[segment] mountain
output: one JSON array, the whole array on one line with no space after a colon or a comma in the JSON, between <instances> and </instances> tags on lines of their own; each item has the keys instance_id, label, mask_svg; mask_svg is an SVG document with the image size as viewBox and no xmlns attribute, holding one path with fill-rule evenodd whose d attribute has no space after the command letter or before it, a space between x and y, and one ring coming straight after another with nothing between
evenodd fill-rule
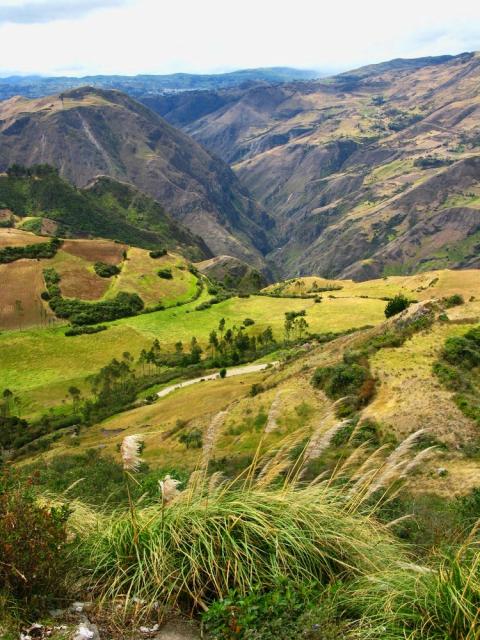
<instances>
[{"instance_id":1,"label":"mountain","mask_svg":"<svg viewBox=\"0 0 480 640\"><path fill-rule=\"evenodd\" d=\"M318 273L325 276L363 279L391 273L406 273L444 267L459 268L478 265L480 230L480 54L468 53L455 56L388 61L322 80L279 84L264 84L213 91L191 92L148 99L151 107L231 164L243 183L276 220L275 248L268 257L284 276Z\"/></svg>"},{"instance_id":2,"label":"mountain","mask_svg":"<svg viewBox=\"0 0 480 640\"><path fill-rule=\"evenodd\" d=\"M156 200L175 218L204 240L213 254L228 254L248 261L258 267L264 267L262 254L271 248L265 230L272 228L273 222L257 204L225 163L213 156L187 135L175 129L159 116L127 95L114 91L83 87L51 97L29 100L18 97L0 103L0 171L15 163L23 165L47 163L58 168L61 175L82 188L98 175L105 175L131 184Z\"/></svg>"},{"instance_id":3,"label":"mountain","mask_svg":"<svg viewBox=\"0 0 480 640\"><path fill-rule=\"evenodd\" d=\"M19 95L30 98L36 98L63 92L73 88L89 86L105 89L117 89L137 98L169 92L173 92L208 89L216 89L236 86L245 83L262 81L269 82L281 82L312 79L326 74L318 71L284 67L275 67L239 70L227 73L211 74L199 74L179 73L164 75L139 75L133 76L105 75L74 77L11 76L0 79L0 101Z\"/></svg>"},{"instance_id":4,"label":"mountain","mask_svg":"<svg viewBox=\"0 0 480 640\"><path fill-rule=\"evenodd\" d=\"M213 282L219 282L226 286L234 289L243 293L252 293L264 288L267 284L265 277L260 273L249 265L231 256L215 256L215 257L199 262L195 265L201 273L205 275Z\"/></svg>"},{"instance_id":5,"label":"mountain","mask_svg":"<svg viewBox=\"0 0 480 640\"><path fill-rule=\"evenodd\" d=\"M193 260L211 256L210 252L204 241L168 215L160 204L131 186L107 177L98 177L82 189L78 189L63 179L50 166L41 166L28 171L20 167L13 167L7 175L0 176L0 210L9 211L21 228L47 235L57 235L68 238L102 237L150 249L163 248L179 251Z\"/></svg>"}]
</instances>

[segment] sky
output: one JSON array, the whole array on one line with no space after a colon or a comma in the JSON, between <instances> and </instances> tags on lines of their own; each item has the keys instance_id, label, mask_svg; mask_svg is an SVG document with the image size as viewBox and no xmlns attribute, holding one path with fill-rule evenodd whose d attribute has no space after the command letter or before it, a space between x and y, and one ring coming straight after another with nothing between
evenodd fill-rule
<instances>
[{"instance_id":1,"label":"sky","mask_svg":"<svg viewBox=\"0 0 480 640\"><path fill-rule=\"evenodd\" d=\"M480 49L480 0L402 0L395 3L377 0L201 0L0 0L0 77L15 74L65 75L111 74L134 75L139 73L160 74L177 72L214 73L254 67L281 66L314 69L330 73L399 57L451 54Z\"/></svg>"}]
</instances>

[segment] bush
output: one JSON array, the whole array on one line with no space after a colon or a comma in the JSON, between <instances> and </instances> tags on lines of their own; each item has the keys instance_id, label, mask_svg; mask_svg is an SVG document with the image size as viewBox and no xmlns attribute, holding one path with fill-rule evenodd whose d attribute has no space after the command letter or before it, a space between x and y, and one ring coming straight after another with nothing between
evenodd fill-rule
<instances>
[{"instance_id":1,"label":"bush","mask_svg":"<svg viewBox=\"0 0 480 640\"><path fill-rule=\"evenodd\" d=\"M198 449L202 448L203 444L203 436L202 432L198 429L194 429L186 433L181 434L178 439L181 443L185 445L187 449Z\"/></svg>"},{"instance_id":2,"label":"bush","mask_svg":"<svg viewBox=\"0 0 480 640\"><path fill-rule=\"evenodd\" d=\"M64 335L68 337L81 335L88 334L92 334L100 332L107 330L107 327L103 325L98 325L96 326L85 326L73 327L66 330Z\"/></svg>"},{"instance_id":3,"label":"bush","mask_svg":"<svg viewBox=\"0 0 480 640\"><path fill-rule=\"evenodd\" d=\"M165 279L173 279L172 269L168 267L167 268L163 268L158 271L157 274L160 278Z\"/></svg>"},{"instance_id":4,"label":"bush","mask_svg":"<svg viewBox=\"0 0 480 640\"><path fill-rule=\"evenodd\" d=\"M255 383L251 385L251 387L249 393L250 396L253 397L263 392L264 388L262 384L260 383Z\"/></svg>"},{"instance_id":5,"label":"bush","mask_svg":"<svg viewBox=\"0 0 480 640\"><path fill-rule=\"evenodd\" d=\"M395 295L395 297L388 301L384 312L387 319L397 314L406 309L410 305L410 301L402 294Z\"/></svg>"},{"instance_id":6,"label":"bush","mask_svg":"<svg viewBox=\"0 0 480 640\"><path fill-rule=\"evenodd\" d=\"M246 327L251 326L255 324L255 322L254 320L250 318L246 318L245 320L244 318L243 325Z\"/></svg>"},{"instance_id":7,"label":"bush","mask_svg":"<svg viewBox=\"0 0 480 640\"><path fill-rule=\"evenodd\" d=\"M70 513L66 507L51 507L41 506L37 503L30 483L25 484L13 479L5 470L0 477L0 592L4 592L28 603L30 607L40 607L56 596L62 594L62 578L65 570L66 534L66 521Z\"/></svg>"},{"instance_id":8,"label":"bush","mask_svg":"<svg viewBox=\"0 0 480 640\"><path fill-rule=\"evenodd\" d=\"M323 389L328 397L335 400L348 395L358 395L364 383L369 377L369 373L366 368L354 363L351 364L343 363L331 366L318 368L313 375L312 382L313 386Z\"/></svg>"},{"instance_id":9,"label":"bush","mask_svg":"<svg viewBox=\"0 0 480 640\"><path fill-rule=\"evenodd\" d=\"M444 299L444 302L445 308L450 308L464 304L464 299L462 295L458 294L454 294Z\"/></svg>"},{"instance_id":10,"label":"bush","mask_svg":"<svg viewBox=\"0 0 480 640\"><path fill-rule=\"evenodd\" d=\"M111 299L93 303L85 302L81 300L63 298L57 295L53 297L51 286L49 292L51 296L50 302L50 306L58 317L70 319L72 323L78 325L95 324L100 322L113 320L124 317L135 315L143 309L144 305L143 300L135 293L121 292Z\"/></svg>"},{"instance_id":11,"label":"bush","mask_svg":"<svg viewBox=\"0 0 480 640\"><path fill-rule=\"evenodd\" d=\"M221 368L219 372L220 378L224 379L225 378L227 373L227 369L225 368Z\"/></svg>"},{"instance_id":12,"label":"bush","mask_svg":"<svg viewBox=\"0 0 480 640\"><path fill-rule=\"evenodd\" d=\"M63 242L58 238L54 238L48 242L46 242L17 247L15 246L8 246L0 249L0 263L9 263L17 260L26 258L31 259L42 259L54 257Z\"/></svg>"},{"instance_id":13,"label":"bush","mask_svg":"<svg viewBox=\"0 0 480 640\"><path fill-rule=\"evenodd\" d=\"M155 259L157 259L166 255L167 254L167 250L164 248L156 250L154 250L149 252L149 254L150 258Z\"/></svg>"},{"instance_id":14,"label":"bush","mask_svg":"<svg viewBox=\"0 0 480 640\"><path fill-rule=\"evenodd\" d=\"M273 590L264 592L259 586L243 597L232 590L225 599L214 603L202 617L203 626L213 640L220 640L227 639L244 640L258 638L265 640L295 640L305 636L304 614L315 606L320 597L318 584L306 583L302 585L298 585L291 581L283 580L278 583ZM314 638L327 640L324 627Z\"/></svg>"},{"instance_id":15,"label":"bush","mask_svg":"<svg viewBox=\"0 0 480 640\"><path fill-rule=\"evenodd\" d=\"M94 269L97 275L104 278L109 278L120 273L121 269L116 265L109 264L102 262L96 262L94 265Z\"/></svg>"}]
</instances>

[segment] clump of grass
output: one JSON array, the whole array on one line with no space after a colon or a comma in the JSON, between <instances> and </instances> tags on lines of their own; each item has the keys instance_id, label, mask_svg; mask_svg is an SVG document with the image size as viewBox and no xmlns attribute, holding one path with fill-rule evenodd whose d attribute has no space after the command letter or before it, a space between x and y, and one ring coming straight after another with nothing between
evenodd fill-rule
<instances>
[{"instance_id":1,"label":"clump of grass","mask_svg":"<svg viewBox=\"0 0 480 640\"><path fill-rule=\"evenodd\" d=\"M400 638L438 640L478 640L480 627L480 543L472 537L455 552L451 551L438 553L431 563L431 567L400 564L363 579L349 595L348 607L361 613L361 625L365 630L361 637L387 640Z\"/></svg>"},{"instance_id":2,"label":"clump of grass","mask_svg":"<svg viewBox=\"0 0 480 640\"><path fill-rule=\"evenodd\" d=\"M221 485L208 492L207 484L185 492L165 509L160 505L137 510L134 523L128 513L115 514L103 523L101 529L88 541L96 586L102 595L111 598L134 596L148 603L159 601L173 605L183 603L195 608L206 608L211 601L225 597L232 588L244 595L260 584L265 588L273 587L283 575L299 583L314 580L325 583L340 577L359 575L391 562L402 554L387 529L370 518L352 510L339 493L324 483L302 487L259 488L247 482L239 485Z\"/></svg>"}]
</instances>

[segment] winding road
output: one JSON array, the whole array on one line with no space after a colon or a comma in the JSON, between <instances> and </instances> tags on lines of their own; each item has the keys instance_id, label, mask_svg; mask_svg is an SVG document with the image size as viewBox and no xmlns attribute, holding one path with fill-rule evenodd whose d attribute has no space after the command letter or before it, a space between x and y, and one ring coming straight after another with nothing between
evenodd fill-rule
<instances>
[{"instance_id":1,"label":"winding road","mask_svg":"<svg viewBox=\"0 0 480 640\"><path fill-rule=\"evenodd\" d=\"M166 396L175 390L183 388L200 382L219 379L220 377L219 373L215 373L202 376L202 377L192 379L172 385L166 387L157 393L157 397L161 398ZM266 369L270 367L277 367L279 364L278 360L270 363L253 364L227 369L226 377L231 377L244 374L255 373Z\"/></svg>"}]
</instances>

